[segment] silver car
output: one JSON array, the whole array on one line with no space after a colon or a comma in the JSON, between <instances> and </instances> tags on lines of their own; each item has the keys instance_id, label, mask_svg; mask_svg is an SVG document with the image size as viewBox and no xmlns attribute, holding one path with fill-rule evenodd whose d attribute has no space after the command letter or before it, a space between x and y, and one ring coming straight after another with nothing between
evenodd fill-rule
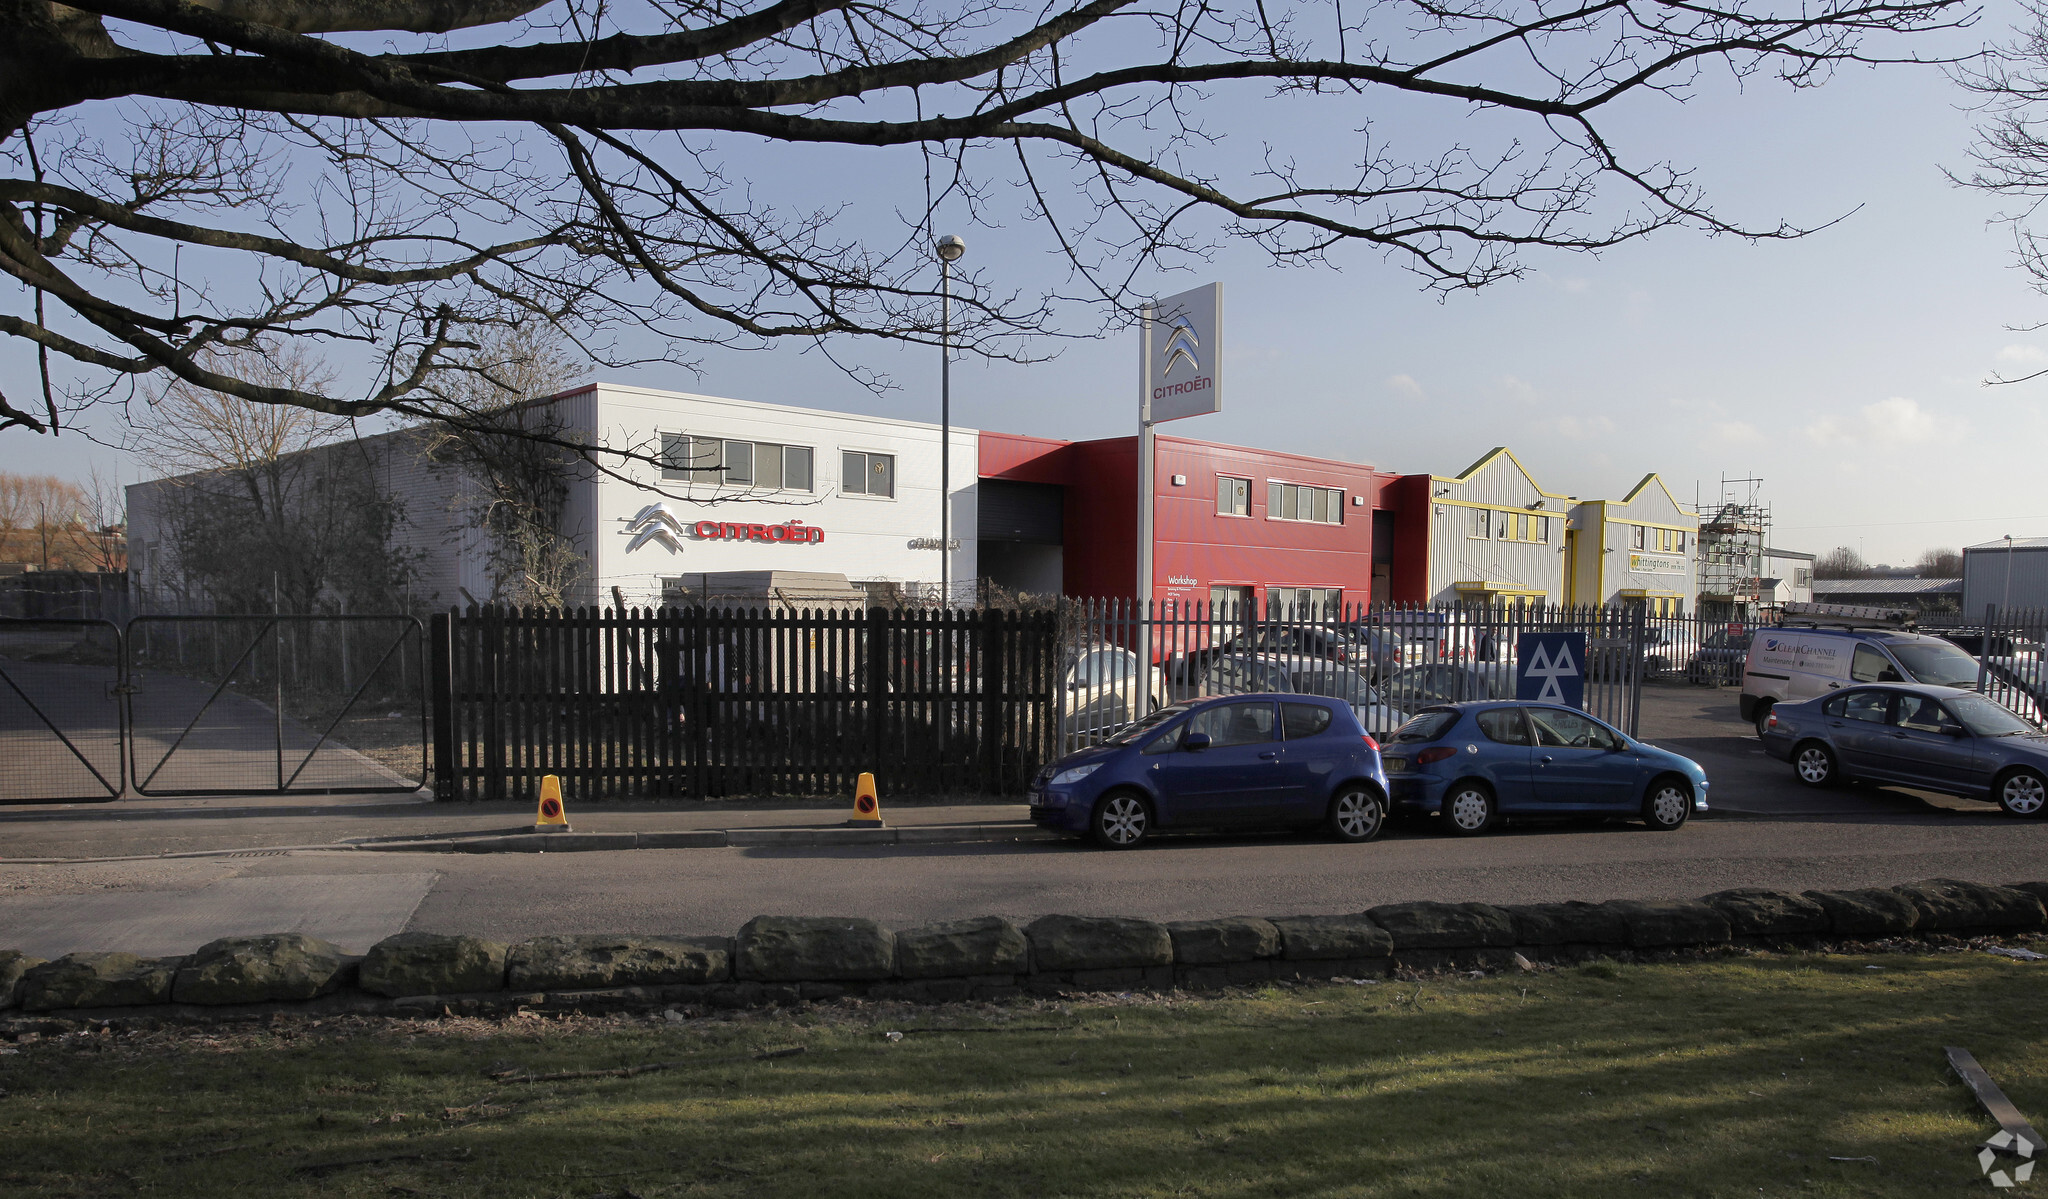
<instances>
[{"instance_id":1,"label":"silver car","mask_svg":"<svg viewBox=\"0 0 2048 1199\"><path fill-rule=\"evenodd\" d=\"M1801 703L1777 705L1765 716L1762 747L1773 756L1792 763L1801 782L1822 788L1851 780L1894 784L1996 802L2010 815L2036 818L2048 807L2048 735L2005 708L1976 692L1949 687L1870 683Z\"/></svg>"}]
</instances>

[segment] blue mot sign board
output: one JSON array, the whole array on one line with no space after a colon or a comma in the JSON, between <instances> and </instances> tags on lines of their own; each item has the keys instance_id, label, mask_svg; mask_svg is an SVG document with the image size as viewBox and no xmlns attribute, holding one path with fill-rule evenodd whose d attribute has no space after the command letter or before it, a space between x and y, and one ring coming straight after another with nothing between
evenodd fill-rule
<instances>
[{"instance_id":1,"label":"blue mot sign board","mask_svg":"<svg viewBox=\"0 0 2048 1199\"><path fill-rule=\"evenodd\" d=\"M1584 709L1584 675L1586 636L1583 631L1524 633L1518 637L1517 700L1554 703Z\"/></svg>"}]
</instances>

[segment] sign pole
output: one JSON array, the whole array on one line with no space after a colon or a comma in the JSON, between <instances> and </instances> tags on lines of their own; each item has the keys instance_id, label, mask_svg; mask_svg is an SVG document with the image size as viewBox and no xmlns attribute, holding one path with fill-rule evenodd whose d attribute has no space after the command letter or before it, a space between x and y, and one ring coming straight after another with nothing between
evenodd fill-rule
<instances>
[{"instance_id":1,"label":"sign pole","mask_svg":"<svg viewBox=\"0 0 2048 1199\"><path fill-rule=\"evenodd\" d=\"M1155 309L1150 303L1140 309L1139 399L1137 549L1136 605L1138 626L1137 639L1139 706L1144 710L1133 713L1133 719L1150 713L1151 632L1150 612L1153 589L1153 571L1155 452L1149 373L1152 358Z\"/></svg>"}]
</instances>

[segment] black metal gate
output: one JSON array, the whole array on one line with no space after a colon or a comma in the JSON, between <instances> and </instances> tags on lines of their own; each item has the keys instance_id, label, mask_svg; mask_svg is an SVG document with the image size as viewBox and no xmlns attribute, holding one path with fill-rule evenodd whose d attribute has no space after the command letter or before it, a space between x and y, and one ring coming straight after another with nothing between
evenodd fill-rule
<instances>
[{"instance_id":1,"label":"black metal gate","mask_svg":"<svg viewBox=\"0 0 2048 1199\"><path fill-rule=\"evenodd\" d=\"M122 738L122 662L120 630L111 622L92 620L26 619L0 621L0 803L99 802L117 799L124 789Z\"/></svg>"},{"instance_id":2,"label":"black metal gate","mask_svg":"<svg viewBox=\"0 0 2048 1199\"><path fill-rule=\"evenodd\" d=\"M411 792L426 781L426 721L422 625L405 616L278 616L154 616L131 619L126 636L129 760L134 792L149 796L239 793Z\"/></svg>"}]
</instances>

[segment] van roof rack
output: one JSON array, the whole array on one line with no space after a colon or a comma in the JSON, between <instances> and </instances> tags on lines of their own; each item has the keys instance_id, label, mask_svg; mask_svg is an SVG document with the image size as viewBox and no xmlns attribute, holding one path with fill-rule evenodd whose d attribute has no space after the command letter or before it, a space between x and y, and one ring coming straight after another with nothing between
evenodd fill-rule
<instances>
[{"instance_id":1,"label":"van roof rack","mask_svg":"<svg viewBox=\"0 0 2048 1199\"><path fill-rule=\"evenodd\" d=\"M1839 604L1800 602L1789 602L1781 605L1780 620L1782 624L1852 628L1881 628L1906 631L1915 628L1914 614L1910 610Z\"/></svg>"}]
</instances>

